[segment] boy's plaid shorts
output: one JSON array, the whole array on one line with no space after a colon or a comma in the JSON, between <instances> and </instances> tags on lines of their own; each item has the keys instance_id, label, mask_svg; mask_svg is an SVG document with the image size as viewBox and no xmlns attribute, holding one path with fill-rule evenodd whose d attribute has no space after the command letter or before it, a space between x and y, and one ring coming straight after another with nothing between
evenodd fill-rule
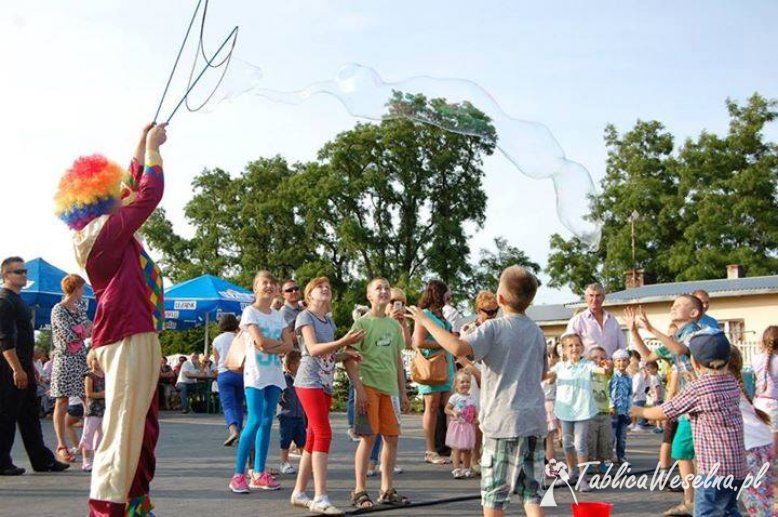
<instances>
[{"instance_id":1,"label":"boy's plaid shorts","mask_svg":"<svg viewBox=\"0 0 778 517\"><path fill-rule=\"evenodd\" d=\"M543 437L531 436L525 437L496 439L484 437L481 461L481 484L482 506L492 508L505 508L509 503L512 492L521 496L522 503L532 503L539 504L541 500L541 483L544 473L544 462L545 454Z\"/></svg>"}]
</instances>

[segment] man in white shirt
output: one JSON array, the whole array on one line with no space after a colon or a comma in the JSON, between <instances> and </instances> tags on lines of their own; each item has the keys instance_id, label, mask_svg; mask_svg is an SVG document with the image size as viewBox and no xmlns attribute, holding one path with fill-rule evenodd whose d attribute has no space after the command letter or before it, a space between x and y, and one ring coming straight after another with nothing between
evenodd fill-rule
<instances>
[{"instance_id":1,"label":"man in white shirt","mask_svg":"<svg viewBox=\"0 0 778 517\"><path fill-rule=\"evenodd\" d=\"M197 378L200 372L200 366L199 353L194 352L190 357L190 360L185 361L180 370L176 385L176 389L178 389L180 393L182 413L187 414L190 410L188 396L191 389L198 379Z\"/></svg>"}]
</instances>

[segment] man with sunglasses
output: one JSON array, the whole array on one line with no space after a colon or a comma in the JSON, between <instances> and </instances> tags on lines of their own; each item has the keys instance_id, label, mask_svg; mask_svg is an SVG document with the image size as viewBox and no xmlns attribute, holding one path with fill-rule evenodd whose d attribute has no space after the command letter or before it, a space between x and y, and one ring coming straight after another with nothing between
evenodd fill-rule
<instances>
[{"instance_id":1,"label":"man with sunglasses","mask_svg":"<svg viewBox=\"0 0 778 517\"><path fill-rule=\"evenodd\" d=\"M44 446L37 404L37 389L33 367L34 336L30 309L20 296L20 292L27 282L27 270L21 257L9 257L3 261L1 267L3 286L0 290L0 348L3 358L0 362L0 475L14 476L24 474L25 470L13 464L10 454L14 441L17 422L29 458L33 468L36 472L49 471L58 472L68 468L69 464L57 462L51 450Z\"/></svg>"},{"instance_id":2,"label":"man with sunglasses","mask_svg":"<svg viewBox=\"0 0 778 517\"><path fill-rule=\"evenodd\" d=\"M568 323L565 334L578 334L582 339L585 349L584 353L588 356L589 350L597 345L605 350L606 358L610 360L614 352L619 349L626 350L626 338L616 317L604 309L605 292L603 286L598 283L593 283L586 286L585 294L586 310L574 316Z\"/></svg>"},{"instance_id":3,"label":"man with sunglasses","mask_svg":"<svg viewBox=\"0 0 778 517\"><path fill-rule=\"evenodd\" d=\"M281 307L280 312L287 326L294 330L297 316L304 308L301 303L301 291L296 281L290 279L282 284L282 295L284 299L284 305ZM294 339L294 343L295 349L298 349L297 337L295 332Z\"/></svg>"}]
</instances>

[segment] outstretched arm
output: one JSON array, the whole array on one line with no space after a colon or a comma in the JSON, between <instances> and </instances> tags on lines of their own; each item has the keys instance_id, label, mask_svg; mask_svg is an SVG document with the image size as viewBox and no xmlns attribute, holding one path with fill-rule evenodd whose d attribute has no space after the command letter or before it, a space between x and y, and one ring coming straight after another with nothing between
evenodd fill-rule
<instances>
[{"instance_id":1,"label":"outstretched arm","mask_svg":"<svg viewBox=\"0 0 778 517\"><path fill-rule=\"evenodd\" d=\"M410 306L405 313L419 325L424 327L428 333L434 337L438 345L456 357L472 355L473 351L472 348L468 342L440 327L432 320L424 314L422 310L414 306ZM417 341L416 346L420 345Z\"/></svg>"}]
</instances>

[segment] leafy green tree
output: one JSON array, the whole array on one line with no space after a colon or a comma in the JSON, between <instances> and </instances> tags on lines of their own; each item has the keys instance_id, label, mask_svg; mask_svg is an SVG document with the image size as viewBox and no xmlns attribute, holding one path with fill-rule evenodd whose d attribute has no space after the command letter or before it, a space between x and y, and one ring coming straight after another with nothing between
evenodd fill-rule
<instances>
[{"instance_id":1,"label":"leafy green tree","mask_svg":"<svg viewBox=\"0 0 778 517\"><path fill-rule=\"evenodd\" d=\"M494 241L495 251L480 249L479 258L474 268L474 272L468 286L468 294L471 299L475 297L479 291L485 290L496 292L500 274L507 267L513 265L523 266L537 275L541 270L540 265L534 262L519 248L509 245L506 239L498 236Z\"/></svg>"},{"instance_id":2,"label":"leafy green tree","mask_svg":"<svg viewBox=\"0 0 778 517\"><path fill-rule=\"evenodd\" d=\"M621 135L609 124L605 134L608 156L606 174L601 183L601 192L593 197L591 217L603 223L602 238L598 249L588 249L576 239L565 240L558 235L551 236L551 249L547 269L553 287L568 286L579 294L586 284L598 277L611 291L623 288L626 271L641 267L662 282L722 277L726 263L744 264L754 275L778 272L778 218L775 193L778 185L776 144L764 141L763 128L776 117L776 103L754 94L745 107L729 100L730 129L724 138L704 131L696 140L689 139L675 152L673 136L658 122L639 121L633 129ZM634 261L631 240L633 221L636 236Z\"/></svg>"}]
</instances>

